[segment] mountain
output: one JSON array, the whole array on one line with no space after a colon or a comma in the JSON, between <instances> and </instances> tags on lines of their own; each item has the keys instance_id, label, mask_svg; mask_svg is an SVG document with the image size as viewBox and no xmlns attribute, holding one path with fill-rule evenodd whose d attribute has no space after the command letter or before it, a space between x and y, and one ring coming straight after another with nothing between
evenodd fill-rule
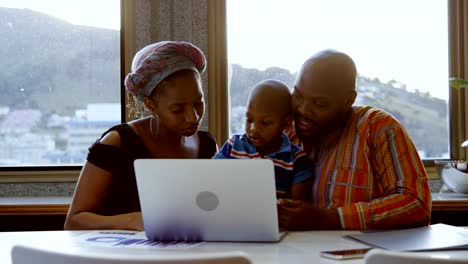
<instances>
[{"instance_id":1,"label":"mountain","mask_svg":"<svg viewBox=\"0 0 468 264\"><path fill-rule=\"evenodd\" d=\"M355 104L362 105L370 105L387 111L400 121L405 127L415 143L422 156L431 157L442 157L448 153L448 106L447 101L437 98L432 97L427 93L414 92L406 90L404 86L395 81L384 83L377 79L373 79L363 76L358 76L357 83L357 89L358 97ZM231 106L234 108L246 105L248 94L251 88L257 83L262 80L272 78L280 80L293 87L296 74L280 68L274 67L262 71L255 69L247 69L238 64L234 64L229 67L230 85L230 92ZM241 126L243 123L243 115L235 115L239 120L231 120L231 125Z\"/></svg>"},{"instance_id":2,"label":"mountain","mask_svg":"<svg viewBox=\"0 0 468 264\"><path fill-rule=\"evenodd\" d=\"M53 113L71 117L76 109L84 109L88 103L120 103L120 31L75 25L48 15L26 9L0 8L0 35L3 39L0 43L0 108L7 106L13 109L38 109L46 117ZM429 157L439 157L448 153L448 125L447 102L423 93L408 91L394 80L384 84L379 80L358 76L358 95L357 104L375 106L385 110L392 114L405 126L419 150ZM240 65L229 65L231 107L245 106L250 89L259 81L272 78L282 80L292 88L296 75L278 67L269 68L263 71L245 68ZM234 120L238 123L244 120Z\"/></svg>"},{"instance_id":3,"label":"mountain","mask_svg":"<svg viewBox=\"0 0 468 264\"><path fill-rule=\"evenodd\" d=\"M120 35L119 31L70 24L57 18L27 9L0 8L0 35L2 39L0 47L0 106L7 106L15 108L35 108L45 112L56 112L62 114L72 114L75 109L85 108L88 103L120 102Z\"/></svg>"}]
</instances>

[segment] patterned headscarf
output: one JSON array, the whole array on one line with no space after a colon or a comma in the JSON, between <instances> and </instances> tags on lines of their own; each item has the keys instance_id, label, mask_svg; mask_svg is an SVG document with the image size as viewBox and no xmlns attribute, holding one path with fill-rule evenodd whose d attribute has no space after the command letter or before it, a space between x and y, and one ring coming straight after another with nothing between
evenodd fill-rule
<instances>
[{"instance_id":1,"label":"patterned headscarf","mask_svg":"<svg viewBox=\"0 0 468 264\"><path fill-rule=\"evenodd\" d=\"M188 42L162 41L146 46L135 55L132 64L132 72L127 75L124 82L126 89L131 93L139 100L143 102L145 96L149 96L157 85L168 76L177 71L186 69L190 69L201 74L206 69L206 60L204 54L199 48Z\"/></svg>"}]
</instances>

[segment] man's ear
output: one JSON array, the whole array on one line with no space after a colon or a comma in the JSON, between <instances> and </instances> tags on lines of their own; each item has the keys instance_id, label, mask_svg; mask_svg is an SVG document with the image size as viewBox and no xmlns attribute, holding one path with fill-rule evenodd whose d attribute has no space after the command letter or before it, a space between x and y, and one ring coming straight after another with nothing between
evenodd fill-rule
<instances>
[{"instance_id":1,"label":"man's ear","mask_svg":"<svg viewBox=\"0 0 468 264\"><path fill-rule=\"evenodd\" d=\"M352 90L350 93L346 102L346 103L350 108L353 105L357 96L357 94L355 90Z\"/></svg>"}]
</instances>

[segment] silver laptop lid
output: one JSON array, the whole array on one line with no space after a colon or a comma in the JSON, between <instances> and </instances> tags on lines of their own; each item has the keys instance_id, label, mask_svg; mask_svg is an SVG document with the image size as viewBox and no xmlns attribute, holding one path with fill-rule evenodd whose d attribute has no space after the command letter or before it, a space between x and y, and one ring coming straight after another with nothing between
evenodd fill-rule
<instances>
[{"instance_id":1,"label":"silver laptop lid","mask_svg":"<svg viewBox=\"0 0 468 264\"><path fill-rule=\"evenodd\" d=\"M275 187L274 168L273 161L266 159L219 159L213 160L191 159L140 159L135 161L135 173L146 234L150 240L192 240L215 241L266 241L271 242L279 240Z\"/></svg>"}]
</instances>

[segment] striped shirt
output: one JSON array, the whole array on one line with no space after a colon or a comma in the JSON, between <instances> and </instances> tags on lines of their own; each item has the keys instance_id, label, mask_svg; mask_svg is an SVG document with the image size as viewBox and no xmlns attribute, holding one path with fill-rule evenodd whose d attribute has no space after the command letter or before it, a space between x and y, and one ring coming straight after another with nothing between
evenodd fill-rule
<instances>
[{"instance_id":1,"label":"striped shirt","mask_svg":"<svg viewBox=\"0 0 468 264\"><path fill-rule=\"evenodd\" d=\"M300 147L290 142L287 135L283 132L282 137L282 143L278 151L266 155L262 157L257 151L255 146L250 143L246 135L235 135L228 140L213 158L214 159L253 159L266 158L273 161L275 169L275 173L276 191L288 191L292 185L312 177L312 170L311 161Z\"/></svg>"},{"instance_id":2,"label":"striped shirt","mask_svg":"<svg viewBox=\"0 0 468 264\"><path fill-rule=\"evenodd\" d=\"M315 177L312 191L313 202L317 207L326 208L337 208L341 223L342 229L384 229L403 228L412 226L429 224L431 212L431 196L425 169L414 144L404 128L393 116L381 110L368 106L355 106L353 111L345 127L324 138L314 150L319 152L315 156L313 149L308 157L316 157Z\"/></svg>"}]
</instances>

